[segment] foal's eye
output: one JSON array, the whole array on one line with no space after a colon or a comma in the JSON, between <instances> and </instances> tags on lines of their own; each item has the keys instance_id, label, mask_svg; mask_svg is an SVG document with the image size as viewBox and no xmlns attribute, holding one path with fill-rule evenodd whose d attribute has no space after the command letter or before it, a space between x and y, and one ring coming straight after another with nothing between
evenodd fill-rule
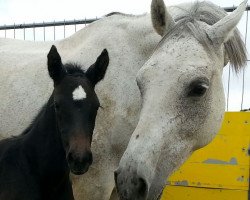
<instances>
[{"instance_id":1,"label":"foal's eye","mask_svg":"<svg viewBox=\"0 0 250 200\"><path fill-rule=\"evenodd\" d=\"M104 107L100 105L99 105L97 109L98 111L99 108L104 109Z\"/></svg>"},{"instance_id":2,"label":"foal's eye","mask_svg":"<svg viewBox=\"0 0 250 200\"><path fill-rule=\"evenodd\" d=\"M59 108L59 104L56 102L54 102L55 109L58 110Z\"/></svg>"},{"instance_id":3,"label":"foal's eye","mask_svg":"<svg viewBox=\"0 0 250 200\"><path fill-rule=\"evenodd\" d=\"M190 84L188 95L190 97L200 97L204 95L209 87L209 85L208 81L202 81L198 80L200 81L194 81L194 82Z\"/></svg>"}]
</instances>

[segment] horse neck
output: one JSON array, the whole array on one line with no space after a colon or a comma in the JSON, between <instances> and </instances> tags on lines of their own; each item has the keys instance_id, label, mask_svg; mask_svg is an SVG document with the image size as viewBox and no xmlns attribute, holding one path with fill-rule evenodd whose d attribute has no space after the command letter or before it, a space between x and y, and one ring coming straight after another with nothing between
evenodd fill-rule
<instances>
[{"instance_id":1,"label":"horse neck","mask_svg":"<svg viewBox=\"0 0 250 200\"><path fill-rule=\"evenodd\" d=\"M103 18L91 24L77 32L68 38L60 41L58 45L67 51L70 47L74 49L82 48L86 49L86 42L88 43L89 40L94 41L104 41L104 43L97 43L98 47L100 45L109 49L119 52L127 46L129 48L136 49L140 52L138 56L142 56L144 60L149 57L160 40L161 36L158 35L153 28L151 21L151 16L148 14L138 16L114 15L107 17ZM95 44L91 44L90 48L94 50ZM122 45L117 45L116 40ZM67 52L64 57L68 58Z\"/></svg>"},{"instance_id":2,"label":"horse neck","mask_svg":"<svg viewBox=\"0 0 250 200\"><path fill-rule=\"evenodd\" d=\"M53 169L55 170L60 169L65 167L66 160L65 159L65 152L63 148L59 131L58 133L56 118L52 95L48 102L45 106L40 112L30 128L30 130L25 136L23 148L27 157L34 165L36 169L34 170L41 172Z\"/></svg>"}]
</instances>

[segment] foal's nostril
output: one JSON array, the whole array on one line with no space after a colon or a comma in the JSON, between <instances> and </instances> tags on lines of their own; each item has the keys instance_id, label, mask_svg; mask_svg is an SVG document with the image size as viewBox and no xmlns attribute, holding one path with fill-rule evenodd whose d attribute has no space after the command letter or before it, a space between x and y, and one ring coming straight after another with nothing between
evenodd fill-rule
<instances>
[{"instance_id":1,"label":"foal's nostril","mask_svg":"<svg viewBox=\"0 0 250 200\"><path fill-rule=\"evenodd\" d=\"M73 162L74 158L73 159L73 155L70 151L67 156L68 163L69 162Z\"/></svg>"},{"instance_id":2,"label":"foal's nostril","mask_svg":"<svg viewBox=\"0 0 250 200\"><path fill-rule=\"evenodd\" d=\"M93 157L91 152L87 152L87 154L86 152L83 158L83 162L85 163L89 163L87 164L91 165L93 161Z\"/></svg>"}]
</instances>

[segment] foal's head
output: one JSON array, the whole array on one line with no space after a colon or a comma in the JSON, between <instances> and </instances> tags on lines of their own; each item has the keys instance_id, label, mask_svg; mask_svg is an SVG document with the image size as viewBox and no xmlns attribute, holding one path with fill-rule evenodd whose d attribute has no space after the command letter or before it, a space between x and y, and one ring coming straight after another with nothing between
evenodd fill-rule
<instances>
[{"instance_id":1,"label":"foal's head","mask_svg":"<svg viewBox=\"0 0 250 200\"><path fill-rule=\"evenodd\" d=\"M91 143L97 112L100 105L98 98L94 90L95 85L104 77L109 61L108 51L105 48L94 64L90 66L88 70L84 72L78 67L71 64L62 65L61 58L55 46L52 46L48 55L48 69L50 77L53 79L54 85L53 97L58 131L60 133L63 146L65 150L68 164L71 172L78 175L86 172L92 163Z\"/></svg>"}]
</instances>

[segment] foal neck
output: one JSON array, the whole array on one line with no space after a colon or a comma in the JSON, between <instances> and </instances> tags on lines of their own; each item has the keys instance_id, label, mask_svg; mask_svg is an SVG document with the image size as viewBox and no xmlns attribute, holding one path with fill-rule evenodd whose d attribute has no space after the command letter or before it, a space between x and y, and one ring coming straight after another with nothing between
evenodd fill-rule
<instances>
[{"instance_id":1,"label":"foal neck","mask_svg":"<svg viewBox=\"0 0 250 200\"><path fill-rule=\"evenodd\" d=\"M39 185L39 189L42 195L42 199L62 199L60 198L63 194L66 199L73 199L72 189L70 184L69 177L69 168L66 160L65 151L62 144L59 131L58 131L54 105L53 100L53 94L46 105L42 109L37 116L30 127L26 131L23 136L24 138L24 142L22 145L22 149L27 165L29 176L36 181Z\"/></svg>"},{"instance_id":2,"label":"foal neck","mask_svg":"<svg viewBox=\"0 0 250 200\"><path fill-rule=\"evenodd\" d=\"M60 134L58 130L54 106L53 101L53 94L46 104L39 113L33 122L25 136L24 143L24 150L27 158L31 160L35 167L37 172L42 173L45 171L55 171L62 168L68 171L67 166L66 160L65 151L62 145Z\"/></svg>"}]
</instances>

